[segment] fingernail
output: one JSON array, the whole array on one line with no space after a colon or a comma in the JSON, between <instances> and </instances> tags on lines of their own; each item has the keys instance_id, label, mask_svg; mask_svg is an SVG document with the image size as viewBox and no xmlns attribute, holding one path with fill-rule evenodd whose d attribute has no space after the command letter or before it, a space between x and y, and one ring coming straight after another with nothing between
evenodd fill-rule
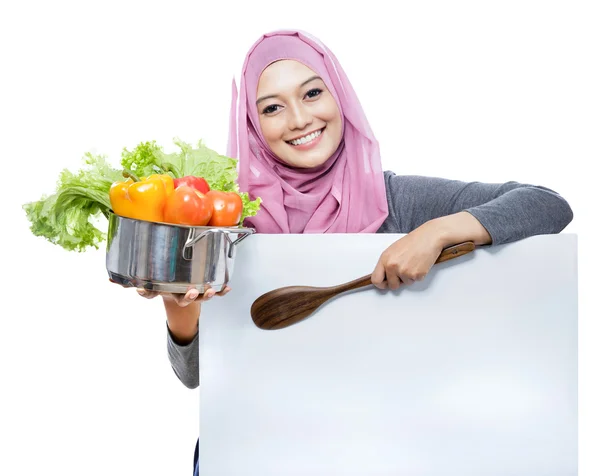
<instances>
[{"instance_id":1,"label":"fingernail","mask_svg":"<svg viewBox=\"0 0 600 476\"><path fill-rule=\"evenodd\" d=\"M146 295L146 291L142 289L141 289L137 291L139 292L138 293L142 296Z\"/></svg>"},{"instance_id":2,"label":"fingernail","mask_svg":"<svg viewBox=\"0 0 600 476\"><path fill-rule=\"evenodd\" d=\"M190 299L195 300L197 298L199 294L197 290L192 290L189 295Z\"/></svg>"}]
</instances>

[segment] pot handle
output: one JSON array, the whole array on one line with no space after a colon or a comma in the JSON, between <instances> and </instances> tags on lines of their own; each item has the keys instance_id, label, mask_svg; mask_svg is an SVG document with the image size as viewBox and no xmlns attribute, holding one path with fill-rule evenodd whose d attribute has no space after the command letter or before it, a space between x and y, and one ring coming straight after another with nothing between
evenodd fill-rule
<instances>
[{"instance_id":1,"label":"pot handle","mask_svg":"<svg viewBox=\"0 0 600 476\"><path fill-rule=\"evenodd\" d=\"M255 229L251 228L241 228L234 231L227 229L222 231L226 232L225 237L228 241L230 245L228 253L228 257L231 258L233 257L234 246L240 243L244 239L254 233L255 233ZM240 236L232 242L228 235L232 233L240 234Z\"/></svg>"},{"instance_id":2,"label":"pot handle","mask_svg":"<svg viewBox=\"0 0 600 476\"><path fill-rule=\"evenodd\" d=\"M223 233L230 246L229 249L228 256L230 259L233 255L234 246L251 234L255 233L255 229L251 228L228 229L224 228L212 228L204 231L196 236L195 229L191 228L189 232L187 240L183 247L182 254L183 258L187 260L191 260L191 247L201 239L210 233ZM230 233L242 234L238 238L233 241L232 242L229 236Z\"/></svg>"}]
</instances>

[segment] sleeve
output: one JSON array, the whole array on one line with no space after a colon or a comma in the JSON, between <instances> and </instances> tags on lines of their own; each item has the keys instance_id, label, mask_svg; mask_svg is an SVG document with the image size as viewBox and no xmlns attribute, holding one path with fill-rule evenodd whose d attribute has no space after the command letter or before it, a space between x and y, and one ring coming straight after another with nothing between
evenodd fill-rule
<instances>
[{"instance_id":1,"label":"sleeve","mask_svg":"<svg viewBox=\"0 0 600 476\"><path fill-rule=\"evenodd\" d=\"M399 176L391 172L386 172L386 186L388 190L389 222L395 226L398 233L408 233L429 220L463 211L470 213L483 225L492 237L492 246L516 241L534 235L559 233L573 220L573 212L567 201L556 192L545 187L515 182L495 183L468 182L424 176Z\"/></svg>"},{"instance_id":2,"label":"sleeve","mask_svg":"<svg viewBox=\"0 0 600 476\"><path fill-rule=\"evenodd\" d=\"M176 375L183 384L190 389L196 389L199 385L199 340L198 333L188 345L179 345L174 339L167 325L167 345L169 361Z\"/></svg>"}]
</instances>

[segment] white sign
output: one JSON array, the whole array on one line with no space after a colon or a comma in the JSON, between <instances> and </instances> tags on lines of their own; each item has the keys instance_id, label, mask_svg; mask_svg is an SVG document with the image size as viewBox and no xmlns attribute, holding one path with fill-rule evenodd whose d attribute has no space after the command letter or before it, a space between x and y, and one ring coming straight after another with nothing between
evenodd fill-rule
<instances>
[{"instance_id":1,"label":"white sign","mask_svg":"<svg viewBox=\"0 0 600 476\"><path fill-rule=\"evenodd\" d=\"M434 266L425 280L399 290L384 292L372 287L346 294L324 305L308 319L284 329L267 331L257 328L249 315L252 302L265 292L287 285L329 286L348 282L372 271L383 249L403 235L253 235L239 245L230 294L206 304L200 323L200 475L205 476L347 476L359 475L562 476L577 475L577 235L536 236L508 245L480 248L467 255Z\"/></svg>"}]
</instances>

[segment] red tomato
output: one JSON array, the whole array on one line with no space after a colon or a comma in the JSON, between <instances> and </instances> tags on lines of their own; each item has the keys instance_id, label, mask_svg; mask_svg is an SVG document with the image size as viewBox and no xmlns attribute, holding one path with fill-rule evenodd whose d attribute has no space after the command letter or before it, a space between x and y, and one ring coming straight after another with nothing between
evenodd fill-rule
<instances>
[{"instance_id":1,"label":"red tomato","mask_svg":"<svg viewBox=\"0 0 600 476\"><path fill-rule=\"evenodd\" d=\"M213 208L212 216L208 224L210 226L219 226L226 227L238 225L241 219L243 208L242 198L236 192L224 192L212 190L205 195L212 202Z\"/></svg>"},{"instance_id":2,"label":"red tomato","mask_svg":"<svg viewBox=\"0 0 600 476\"><path fill-rule=\"evenodd\" d=\"M186 185L179 185L169 196L166 201L164 211L164 221L168 223L196 226L203 226L207 225L212 215L212 201L202 194L193 188Z\"/></svg>"},{"instance_id":3,"label":"red tomato","mask_svg":"<svg viewBox=\"0 0 600 476\"><path fill-rule=\"evenodd\" d=\"M181 185L185 185L193 188L199 191L200 193L205 194L210 191L210 187L205 179L201 177L191 176L185 176L185 177L173 179L175 189Z\"/></svg>"}]
</instances>

